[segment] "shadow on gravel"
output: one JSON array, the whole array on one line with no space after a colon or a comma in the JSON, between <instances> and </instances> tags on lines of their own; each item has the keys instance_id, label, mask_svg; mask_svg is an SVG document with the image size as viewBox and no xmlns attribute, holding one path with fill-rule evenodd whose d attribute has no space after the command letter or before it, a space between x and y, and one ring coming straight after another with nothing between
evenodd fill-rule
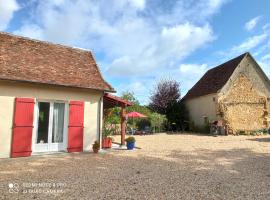
<instances>
[{"instance_id":1,"label":"shadow on gravel","mask_svg":"<svg viewBox=\"0 0 270 200\"><path fill-rule=\"evenodd\" d=\"M213 136L213 134L205 133L199 133L195 132L197 133L193 132L166 132L167 135L189 135L204 136ZM224 135L220 135L218 136L222 136Z\"/></svg>"},{"instance_id":2,"label":"shadow on gravel","mask_svg":"<svg viewBox=\"0 0 270 200\"><path fill-rule=\"evenodd\" d=\"M192 152L172 151L165 159L160 157L152 157L149 155L133 155L132 153L115 155L113 154L71 154L65 155L17 159L10 159L0 163L0 171L13 172L12 174L1 174L0 185L0 194L3 199L73 199L265 199L269 198L270 178L270 154L266 153L256 153L248 149L234 149L213 151L201 149ZM22 183L38 183L40 182L47 183L65 183L62 189L64 193L23 193ZM19 193L8 193L8 184L11 182L20 184L20 189Z\"/></svg>"},{"instance_id":3,"label":"shadow on gravel","mask_svg":"<svg viewBox=\"0 0 270 200\"><path fill-rule=\"evenodd\" d=\"M264 142L270 142L270 138L253 138L251 139L247 139L251 141Z\"/></svg>"}]
</instances>

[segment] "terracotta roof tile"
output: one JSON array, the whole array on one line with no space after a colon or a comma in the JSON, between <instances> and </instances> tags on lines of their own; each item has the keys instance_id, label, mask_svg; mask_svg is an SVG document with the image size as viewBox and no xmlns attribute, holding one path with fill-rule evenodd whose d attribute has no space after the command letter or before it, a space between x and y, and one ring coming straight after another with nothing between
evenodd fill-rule
<instances>
[{"instance_id":1,"label":"terracotta roof tile","mask_svg":"<svg viewBox=\"0 0 270 200\"><path fill-rule=\"evenodd\" d=\"M0 79L5 80L21 81L73 87L110 91L115 91L103 78L91 52L77 48L74 48L26 38L9 34L8 33L0 32Z\"/></svg>"},{"instance_id":2,"label":"terracotta roof tile","mask_svg":"<svg viewBox=\"0 0 270 200\"><path fill-rule=\"evenodd\" d=\"M201 79L191 88L183 99L184 100L193 98L210 94L215 93L217 93L226 83L229 79L236 68L247 53L245 53L224 63L218 66L207 71Z\"/></svg>"}]
</instances>

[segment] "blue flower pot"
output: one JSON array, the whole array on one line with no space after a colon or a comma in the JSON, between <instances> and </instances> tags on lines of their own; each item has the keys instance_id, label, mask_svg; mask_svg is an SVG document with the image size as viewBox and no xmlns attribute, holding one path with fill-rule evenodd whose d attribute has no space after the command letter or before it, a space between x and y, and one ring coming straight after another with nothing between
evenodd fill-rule
<instances>
[{"instance_id":1,"label":"blue flower pot","mask_svg":"<svg viewBox=\"0 0 270 200\"><path fill-rule=\"evenodd\" d=\"M129 150L133 150L135 146L135 142L127 142L127 149Z\"/></svg>"}]
</instances>

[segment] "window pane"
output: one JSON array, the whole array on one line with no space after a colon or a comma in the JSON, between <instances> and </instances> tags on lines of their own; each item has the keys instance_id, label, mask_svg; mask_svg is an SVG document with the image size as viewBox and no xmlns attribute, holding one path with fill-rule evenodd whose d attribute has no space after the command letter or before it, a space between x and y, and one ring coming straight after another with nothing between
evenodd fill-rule
<instances>
[{"instance_id":1,"label":"window pane","mask_svg":"<svg viewBox=\"0 0 270 200\"><path fill-rule=\"evenodd\" d=\"M54 103L53 118L52 136L52 143L62 143L63 141L64 124L65 108L65 104L63 103Z\"/></svg>"},{"instance_id":2,"label":"window pane","mask_svg":"<svg viewBox=\"0 0 270 200\"><path fill-rule=\"evenodd\" d=\"M38 104L39 108L39 112L38 127L37 143L48 143L48 131L49 119L50 103L44 102L39 102Z\"/></svg>"}]
</instances>

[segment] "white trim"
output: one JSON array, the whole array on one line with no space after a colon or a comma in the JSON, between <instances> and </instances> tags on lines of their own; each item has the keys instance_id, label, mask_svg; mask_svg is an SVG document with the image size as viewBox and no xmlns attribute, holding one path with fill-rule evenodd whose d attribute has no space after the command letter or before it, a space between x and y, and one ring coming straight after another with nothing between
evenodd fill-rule
<instances>
[{"instance_id":1,"label":"white trim","mask_svg":"<svg viewBox=\"0 0 270 200\"><path fill-rule=\"evenodd\" d=\"M97 116L98 122L98 137L100 145L101 150L102 148L102 139L103 123L103 95L100 99L98 109L98 118Z\"/></svg>"},{"instance_id":2,"label":"white trim","mask_svg":"<svg viewBox=\"0 0 270 200\"><path fill-rule=\"evenodd\" d=\"M68 131L68 117L69 119L68 104L69 102L67 101L51 100L35 99L34 114L34 126L32 136L32 153L34 154L39 153L43 153L42 149L44 149L44 152L56 152L63 151L67 152ZM50 117L54 115L53 114L54 103L64 103L65 108L63 109L65 110L63 136L63 143L51 143L52 139L52 131L53 117ZM45 102L50 103L49 117L48 138L48 143L44 144L37 144L38 124L39 111L38 104L40 102ZM57 150L56 146L58 145L63 147L59 150ZM37 149L37 145L41 147L41 151Z\"/></svg>"}]
</instances>

